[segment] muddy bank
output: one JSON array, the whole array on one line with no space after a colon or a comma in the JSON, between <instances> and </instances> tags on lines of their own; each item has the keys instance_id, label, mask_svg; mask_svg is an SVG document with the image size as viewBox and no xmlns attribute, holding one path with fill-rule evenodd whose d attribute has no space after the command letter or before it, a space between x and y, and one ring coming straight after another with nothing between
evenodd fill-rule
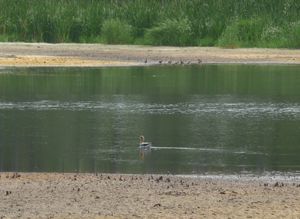
<instances>
[{"instance_id":1,"label":"muddy bank","mask_svg":"<svg viewBox=\"0 0 300 219\"><path fill-rule=\"evenodd\" d=\"M164 47L113 45L89 44L56 44L34 43L0 43L0 66L92 66L125 66L163 64L168 65L182 65L210 63L234 63L279 64L300 64L300 50L276 49L258 49L254 48L244 49L230 49L199 47Z\"/></svg>"},{"instance_id":2,"label":"muddy bank","mask_svg":"<svg viewBox=\"0 0 300 219\"><path fill-rule=\"evenodd\" d=\"M68 174L46 173L0 173L0 218L101 218L105 217L118 218L296 218L300 217L300 178L281 178L277 179L250 177L198 177L194 178L168 175L131 175L109 174Z\"/></svg>"}]
</instances>

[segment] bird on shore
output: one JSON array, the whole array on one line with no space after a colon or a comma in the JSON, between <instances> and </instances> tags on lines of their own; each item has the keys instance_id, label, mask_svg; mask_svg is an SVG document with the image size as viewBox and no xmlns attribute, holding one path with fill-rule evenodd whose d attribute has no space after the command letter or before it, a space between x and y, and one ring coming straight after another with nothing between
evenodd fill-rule
<instances>
[{"instance_id":1,"label":"bird on shore","mask_svg":"<svg viewBox=\"0 0 300 219\"><path fill-rule=\"evenodd\" d=\"M145 148L149 147L147 148L151 147L152 143L151 145L151 142L145 142L145 137L142 135L139 137L140 139L139 147Z\"/></svg>"}]
</instances>

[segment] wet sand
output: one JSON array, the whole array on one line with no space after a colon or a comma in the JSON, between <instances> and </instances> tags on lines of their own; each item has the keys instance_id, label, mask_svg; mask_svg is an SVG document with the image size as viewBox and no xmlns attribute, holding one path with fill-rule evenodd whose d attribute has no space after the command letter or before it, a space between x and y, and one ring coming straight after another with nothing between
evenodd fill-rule
<instances>
[{"instance_id":1,"label":"wet sand","mask_svg":"<svg viewBox=\"0 0 300 219\"><path fill-rule=\"evenodd\" d=\"M271 64L300 64L300 50L278 49L260 49L256 48L238 49L229 49L202 47L161 47L126 45L79 44L57 44L35 43L0 43L0 66L11 67L48 66L76 66L80 67L115 66L156 65L162 64L167 65L178 65L182 64L187 65L192 64L215 63Z\"/></svg>"},{"instance_id":2,"label":"wet sand","mask_svg":"<svg viewBox=\"0 0 300 219\"><path fill-rule=\"evenodd\" d=\"M274 178L270 177L236 176L203 176L193 177L166 175L131 175L109 174L79 174L71 173L67 174L49 173L0 173L0 218L125 218L300 218L300 177L284 177Z\"/></svg>"}]
</instances>

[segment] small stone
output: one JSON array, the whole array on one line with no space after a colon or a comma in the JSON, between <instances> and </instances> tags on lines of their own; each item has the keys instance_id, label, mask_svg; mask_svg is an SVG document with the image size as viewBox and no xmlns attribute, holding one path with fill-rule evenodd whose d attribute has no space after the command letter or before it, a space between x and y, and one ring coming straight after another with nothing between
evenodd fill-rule
<instances>
[{"instance_id":1,"label":"small stone","mask_svg":"<svg viewBox=\"0 0 300 219\"><path fill-rule=\"evenodd\" d=\"M157 183L162 180L163 180L163 177L161 176L157 178L156 181Z\"/></svg>"},{"instance_id":2,"label":"small stone","mask_svg":"<svg viewBox=\"0 0 300 219\"><path fill-rule=\"evenodd\" d=\"M274 187L279 187L280 186L279 182L276 182L274 185Z\"/></svg>"},{"instance_id":3,"label":"small stone","mask_svg":"<svg viewBox=\"0 0 300 219\"><path fill-rule=\"evenodd\" d=\"M161 207L161 204L159 203L155 204L154 203L153 207Z\"/></svg>"}]
</instances>

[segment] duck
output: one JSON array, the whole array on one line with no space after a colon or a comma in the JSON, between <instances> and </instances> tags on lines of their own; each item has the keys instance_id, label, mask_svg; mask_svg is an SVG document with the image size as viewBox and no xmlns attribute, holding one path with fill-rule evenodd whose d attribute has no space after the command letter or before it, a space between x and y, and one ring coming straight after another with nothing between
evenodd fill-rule
<instances>
[{"instance_id":1,"label":"duck","mask_svg":"<svg viewBox=\"0 0 300 219\"><path fill-rule=\"evenodd\" d=\"M151 147L152 146L151 142L145 142L145 140L144 142L145 138L142 134L139 138L140 140L139 147L144 147L142 148Z\"/></svg>"}]
</instances>

